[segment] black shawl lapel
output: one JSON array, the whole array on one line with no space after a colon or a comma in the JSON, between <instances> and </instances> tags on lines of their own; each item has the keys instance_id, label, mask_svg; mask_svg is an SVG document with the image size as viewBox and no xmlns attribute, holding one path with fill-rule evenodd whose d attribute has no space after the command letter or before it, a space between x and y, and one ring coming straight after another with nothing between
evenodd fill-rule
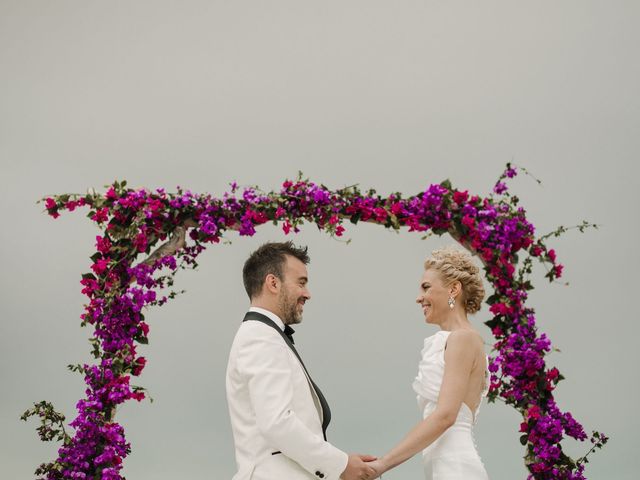
<instances>
[{"instance_id":1,"label":"black shawl lapel","mask_svg":"<svg viewBox=\"0 0 640 480\"><path fill-rule=\"evenodd\" d=\"M260 313L251 311L246 313L246 314L242 322L250 320L259 321L275 329L280 335L299 360L313 387L316 393L321 405L323 416L322 428L325 441L327 440L326 431L331 419L331 412L328 403L319 388L313 381L297 351L289 339L273 320Z\"/></svg>"}]
</instances>

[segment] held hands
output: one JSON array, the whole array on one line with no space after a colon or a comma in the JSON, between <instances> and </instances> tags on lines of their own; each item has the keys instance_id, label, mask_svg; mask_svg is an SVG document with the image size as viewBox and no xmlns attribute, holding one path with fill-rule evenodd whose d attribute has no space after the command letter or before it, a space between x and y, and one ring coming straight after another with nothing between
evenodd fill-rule
<instances>
[{"instance_id":1,"label":"held hands","mask_svg":"<svg viewBox=\"0 0 640 480\"><path fill-rule=\"evenodd\" d=\"M379 475L375 469L371 467L371 462L375 461L377 457L369 455L350 454L349 456L347 465L340 478L342 480L372 480L378 477Z\"/></svg>"},{"instance_id":2,"label":"held hands","mask_svg":"<svg viewBox=\"0 0 640 480\"><path fill-rule=\"evenodd\" d=\"M387 467L383 461L383 459L380 459L376 458L375 460L367 462L367 466L368 466L374 469L376 473L375 474L373 478L381 478L381 475L386 472L389 468Z\"/></svg>"}]
</instances>

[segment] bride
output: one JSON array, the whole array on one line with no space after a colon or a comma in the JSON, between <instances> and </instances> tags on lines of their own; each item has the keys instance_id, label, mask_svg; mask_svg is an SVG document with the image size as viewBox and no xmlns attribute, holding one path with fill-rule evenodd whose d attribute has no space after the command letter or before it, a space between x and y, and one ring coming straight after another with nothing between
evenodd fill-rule
<instances>
[{"instance_id":1,"label":"bride","mask_svg":"<svg viewBox=\"0 0 640 480\"><path fill-rule=\"evenodd\" d=\"M480 308L484 293L479 270L468 252L450 248L433 251L431 258L427 259L416 302L421 305L426 323L438 326L441 330L425 339L417 377L413 383L423 420L413 427L401 441L384 456L368 464L375 469L378 476L404 462L422 450L424 471L426 480L488 480L488 476L476 449L473 432L481 401L488 391L487 359L482 338L468 320L467 315L477 312Z\"/></svg>"}]
</instances>

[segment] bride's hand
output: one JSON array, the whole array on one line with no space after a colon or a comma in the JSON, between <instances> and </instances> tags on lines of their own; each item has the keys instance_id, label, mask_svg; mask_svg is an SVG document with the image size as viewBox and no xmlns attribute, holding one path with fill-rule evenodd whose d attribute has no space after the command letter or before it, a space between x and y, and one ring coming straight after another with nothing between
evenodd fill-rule
<instances>
[{"instance_id":1,"label":"bride's hand","mask_svg":"<svg viewBox=\"0 0 640 480\"><path fill-rule=\"evenodd\" d=\"M368 466L374 469L376 473L374 477L369 477L369 479L367 480L373 480L379 478L386 470L386 469L383 463L380 459L376 459L376 460L369 462L367 462L367 466Z\"/></svg>"}]
</instances>

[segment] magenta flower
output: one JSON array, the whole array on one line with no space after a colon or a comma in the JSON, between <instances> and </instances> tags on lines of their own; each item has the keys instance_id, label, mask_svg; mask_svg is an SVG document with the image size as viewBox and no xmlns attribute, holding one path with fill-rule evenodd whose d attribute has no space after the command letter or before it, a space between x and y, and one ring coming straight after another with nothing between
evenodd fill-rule
<instances>
[{"instance_id":1,"label":"magenta flower","mask_svg":"<svg viewBox=\"0 0 640 480\"><path fill-rule=\"evenodd\" d=\"M92 270L98 275L102 275L102 274L108 267L108 265L110 260L107 256L106 258L98 259L91 267Z\"/></svg>"},{"instance_id":2,"label":"magenta flower","mask_svg":"<svg viewBox=\"0 0 640 480\"><path fill-rule=\"evenodd\" d=\"M467 200L469 196L468 191L464 190L466 191L454 191L453 194L453 198L454 202L460 205L463 205Z\"/></svg>"},{"instance_id":3,"label":"magenta flower","mask_svg":"<svg viewBox=\"0 0 640 480\"><path fill-rule=\"evenodd\" d=\"M95 214L91 217L92 220L100 224L108 219L108 209L106 208L102 208L97 210Z\"/></svg>"},{"instance_id":4,"label":"magenta flower","mask_svg":"<svg viewBox=\"0 0 640 480\"><path fill-rule=\"evenodd\" d=\"M507 189L507 188L506 184L502 182L498 182L494 187L493 191L497 194L501 194L505 192Z\"/></svg>"},{"instance_id":5,"label":"magenta flower","mask_svg":"<svg viewBox=\"0 0 640 480\"><path fill-rule=\"evenodd\" d=\"M116 200L118 197L115 191L115 190L114 186L111 186L107 191L105 195L105 197L109 200Z\"/></svg>"},{"instance_id":6,"label":"magenta flower","mask_svg":"<svg viewBox=\"0 0 640 480\"><path fill-rule=\"evenodd\" d=\"M554 266L555 277L558 278L562 277L563 267L564 269L563 265L559 264L558 264Z\"/></svg>"},{"instance_id":7,"label":"magenta flower","mask_svg":"<svg viewBox=\"0 0 640 480\"><path fill-rule=\"evenodd\" d=\"M146 250L148 243L146 235L142 232L141 232L136 235L136 236L133 241L133 243L136 248L138 252L143 252Z\"/></svg>"},{"instance_id":8,"label":"magenta flower","mask_svg":"<svg viewBox=\"0 0 640 480\"><path fill-rule=\"evenodd\" d=\"M475 219L470 215L464 215L464 216L461 221L463 225L467 226L469 228L473 228L475 225Z\"/></svg>"},{"instance_id":9,"label":"magenta flower","mask_svg":"<svg viewBox=\"0 0 640 480\"><path fill-rule=\"evenodd\" d=\"M110 249L112 248L112 244L108 237L107 236L103 237L99 236L96 236L96 247L99 253L105 254L109 253Z\"/></svg>"}]
</instances>

